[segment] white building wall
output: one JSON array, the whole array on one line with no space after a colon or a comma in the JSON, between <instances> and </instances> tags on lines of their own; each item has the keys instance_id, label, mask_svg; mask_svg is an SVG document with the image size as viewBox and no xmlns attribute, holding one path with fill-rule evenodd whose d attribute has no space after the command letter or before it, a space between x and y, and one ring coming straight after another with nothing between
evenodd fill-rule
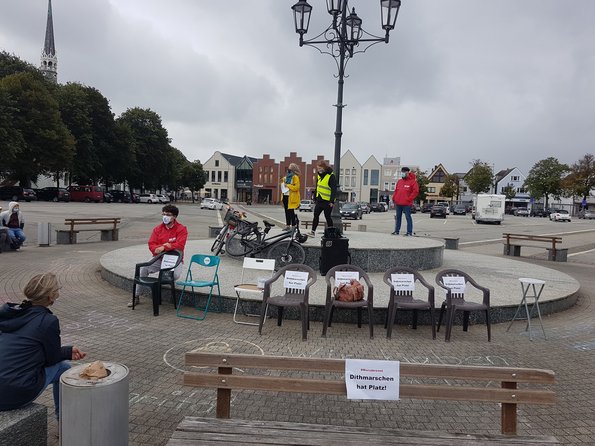
<instances>
[{"instance_id":1,"label":"white building wall","mask_svg":"<svg viewBox=\"0 0 595 446\"><path fill-rule=\"evenodd\" d=\"M215 198L221 198L225 197L231 200L236 196L235 186L235 166L229 163L225 157L219 151L215 151L213 155L203 164L203 170L208 173L208 177L204 187L200 192L201 197L209 196Z\"/></svg>"},{"instance_id":2,"label":"white building wall","mask_svg":"<svg viewBox=\"0 0 595 446\"><path fill-rule=\"evenodd\" d=\"M341 158L341 171L339 174L339 179L341 186L341 190L347 194L347 201L351 202L364 201L361 197L361 182L362 166L349 149Z\"/></svg>"}]
</instances>

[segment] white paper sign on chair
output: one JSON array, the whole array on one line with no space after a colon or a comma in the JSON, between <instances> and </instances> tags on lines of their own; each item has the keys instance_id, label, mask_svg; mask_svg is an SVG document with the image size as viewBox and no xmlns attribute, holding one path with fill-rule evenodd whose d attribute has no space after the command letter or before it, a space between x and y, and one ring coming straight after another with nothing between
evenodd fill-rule
<instances>
[{"instance_id":1,"label":"white paper sign on chair","mask_svg":"<svg viewBox=\"0 0 595 446\"><path fill-rule=\"evenodd\" d=\"M400 273L402 274L391 274L391 282L395 291L415 291L415 284L414 275L412 274Z\"/></svg>"},{"instance_id":2,"label":"white paper sign on chair","mask_svg":"<svg viewBox=\"0 0 595 446\"><path fill-rule=\"evenodd\" d=\"M335 274L335 286L338 286L342 284L350 284L352 279L359 281L359 273L356 271L336 271Z\"/></svg>"},{"instance_id":3,"label":"white paper sign on chair","mask_svg":"<svg viewBox=\"0 0 595 446\"><path fill-rule=\"evenodd\" d=\"M449 288L452 293L459 294L464 294L465 290L466 283L465 282L465 278L461 276L446 276L442 278L442 283L448 288Z\"/></svg>"},{"instance_id":4,"label":"white paper sign on chair","mask_svg":"<svg viewBox=\"0 0 595 446\"><path fill-rule=\"evenodd\" d=\"M284 277L284 288L291 289L298 289L302 290L305 289L307 284L309 275L308 272L296 271L286 271Z\"/></svg>"},{"instance_id":5,"label":"white paper sign on chair","mask_svg":"<svg viewBox=\"0 0 595 446\"><path fill-rule=\"evenodd\" d=\"M178 256L174 255L166 254L162 257L161 265L160 269L164 269L176 267L175 266L178 259Z\"/></svg>"}]
</instances>

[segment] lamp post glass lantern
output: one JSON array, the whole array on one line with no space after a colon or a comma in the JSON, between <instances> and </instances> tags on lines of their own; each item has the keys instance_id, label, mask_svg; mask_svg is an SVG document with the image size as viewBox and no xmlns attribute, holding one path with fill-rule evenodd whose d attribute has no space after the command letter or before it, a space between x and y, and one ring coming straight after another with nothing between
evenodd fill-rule
<instances>
[{"instance_id":1,"label":"lamp post glass lantern","mask_svg":"<svg viewBox=\"0 0 595 446\"><path fill-rule=\"evenodd\" d=\"M331 24L319 34L311 39L305 40L304 36L308 31L312 6L305 0L299 0L292 8L294 16L295 31L299 36L299 46L311 46L317 49L320 53L330 55L335 61L337 68L338 87L336 109L335 145L334 150L334 168L337 186L335 197L339 196L342 125L343 89L346 64L355 54L364 52L373 45L381 42L388 43L390 31L394 29L401 4L401 0L380 0L381 18L381 28L386 31L384 37L375 36L362 29L362 20L357 14L354 7L350 9L348 0L326 0L327 11L332 17ZM333 206L332 214L334 225L340 232L342 227L340 215L338 206Z\"/></svg>"}]
</instances>

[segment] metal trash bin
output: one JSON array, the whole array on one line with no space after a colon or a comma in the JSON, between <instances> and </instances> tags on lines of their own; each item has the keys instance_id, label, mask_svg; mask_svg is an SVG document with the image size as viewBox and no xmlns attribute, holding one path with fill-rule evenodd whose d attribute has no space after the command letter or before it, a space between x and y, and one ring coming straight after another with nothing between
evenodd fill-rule
<instances>
[{"instance_id":1,"label":"metal trash bin","mask_svg":"<svg viewBox=\"0 0 595 446\"><path fill-rule=\"evenodd\" d=\"M51 223L43 223L39 222L38 225L38 245L44 247L50 246L51 240Z\"/></svg>"},{"instance_id":2,"label":"metal trash bin","mask_svg":"<svg viewBox=\"0 0 595 446\"><path fill-rule=\"evenodd\" d=\"M80 374L88 364L77 365L62 374L60 382L60 437L62 446L101 446L105 445L124 446L128 445L129 418L129 369L124 365L112 363L103 363L108 371L108 377L95 380L81 378Z\"/></svg>"}]
</instances>

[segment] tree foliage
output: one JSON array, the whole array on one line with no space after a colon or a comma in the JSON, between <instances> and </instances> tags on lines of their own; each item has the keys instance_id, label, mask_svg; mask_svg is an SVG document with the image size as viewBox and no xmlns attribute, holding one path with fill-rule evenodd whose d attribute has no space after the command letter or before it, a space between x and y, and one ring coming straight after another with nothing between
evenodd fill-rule
<instances>
[{"instance_id":1,"label":"tree foliage","mask_svg":"<svg viewBox=\"0 0 595 446\"><path fill-rule=\"evenodd\" d=\"M3 77L0 81L0 96L6 99L8 103L8 108L4 107L2 113L6 114L10 123L10 147L7 151L10 155L6 161L3 160L4 168L9 177L19 181L21 185L28 186L39 174L50 174L57 171L62 167L70 164L74 153L74 140L70 132L61 119L57 102L47 88L46 83L31 73L21 72Z\"/></svg>"},{"instance_id":2,"label":"tree foliage","mask_svg":"<svg viewBox=\"0 0 595 446\"><path fill-rule=\"evenodd\" d=\"M205 176L204 172L203 167L200 161L196 160L193 162L187 163L183 170L182 180L185 185L189 187L192 192L192 199L194 203L195 192L203 188L205 184Z\"/></svg>"},{"instance_id":3,"label":"tree foliage","mask_svg":"<svg viewBox=\"0 0 595 446\"><path fill-rule=\"evenodd\" d=\"M419 189L419 193L416 200L425 202L427 194L428 189L429 179L426 172L424 172L418 169L415 173Z\"/></svg>"},{"instance_id":4,"label":"tree foliage","mask_svg":"<svg viewBox=\"0 0 595 446\"><path fill-rule=\"evenodd\" d=\"M445 177L444 183L440 191L440 196L449 198L452 202L453 197L457 195L458 191L459 181L459 177L454 174L450 174Z\"/></svg>"},{"instance_id":5,"label":"tree foliage","mask_svg":"<svg viewBox=\"0 0 595 446\"><path fill-rule=\"evenodd\" d=\"M538 198L545 197L545 206L548 207L549 194L555 197L560 197L563 191L562 182L562 177L564 173L568 172L569 168L567 165L560 163L555 157L550 157L536 163L530 171L526 179L525 184L526 188L530 193L533 198Z\"/></svg>"},{"instance_id":6,"label":"tree foliage","mask_svg":"<svg viewBox=\"0 0 595 446\"><path fill-rule=\"evenodd\" d=\"M472 167L465 177L465 180L471 192L475 194L489 191L492 185L493 173L491 166L484 162L478 159L477 159L472 162Z\"/></svg>"},{"instance_id":7,"label":"tree foliage","mask_svg":"<svg viewBox=\"0 0 595 446\"><path fill-rule=\"evenodd\" d=\"M577 196L586 199L595 188L595 158L593 154L586 154L579 160L570 167L570 173L562 182L563 189L571 196Z\"/></svg>"},{"instance_id":8,"label":"tree foliage","mask_svg":"<svg viewBox=\"0 0 595 446\"><path fill-rule=\"evenodd\" d=\"M505 196L507 200L509 200L513 199L516 195L517 191L515 187L511 184L507 184L503 189L502 187L502 191Z\"/></svg>"},{"instance_id":9,"label":"tree foliage","mask_svg":"<svg viewBox=\"0 0 595 446\"><path fill-rule=\"evenodd\" d=\"M168 170L165 162L170 148L167 131L162 125L160 115L149 109L136 108L127 109L116 121L129 133L132 153L134 154L135 164L129 171L127 176L130 184L143 190L148 189L155 190L168 183Z\"/></svg>"}]
</instances>

